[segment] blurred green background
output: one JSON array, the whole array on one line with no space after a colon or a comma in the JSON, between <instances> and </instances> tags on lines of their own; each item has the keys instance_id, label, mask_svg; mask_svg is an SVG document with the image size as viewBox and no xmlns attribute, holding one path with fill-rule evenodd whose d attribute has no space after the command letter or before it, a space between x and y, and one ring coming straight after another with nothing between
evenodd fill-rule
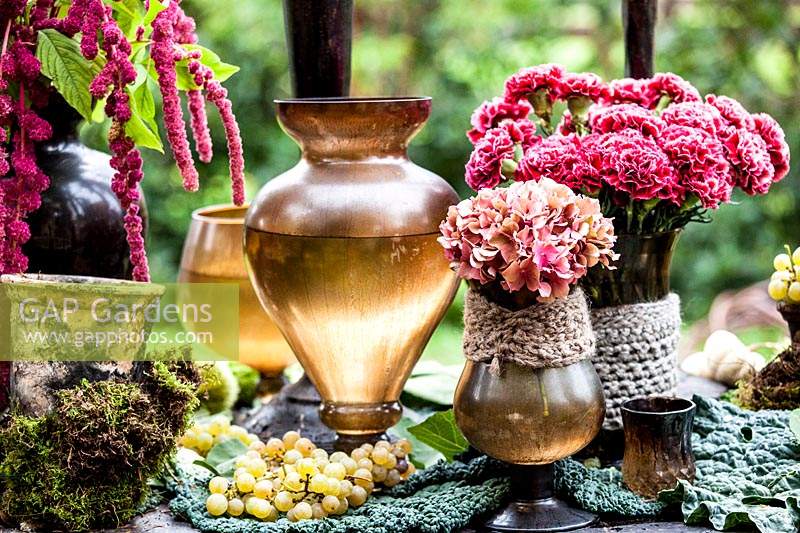
<instances>
[{"instance_id":1,"label":"blurred green background","mask_svg":"<svg viewBox=\"0 0 800 533\"><path fill-rule=\"evenodd\" d=\"M412 159L446 178L465 197L469 192L463 181L463 167L471 147L464 135L472 111L480 102L502 92L503 79L522 66L555 61L574 71L593 71L610 80L624 73L620 1L494 0L356 0L352 77L352 95L392 95L425 94L433 97L433 117L411 147ZM661 0L656 35L656 71L674 71L694 83L702 93L726 94L740 100L751 112L768 111L783 125L794 155L800 145L800 4L796 0ZM201 42L242 70L226 83L242 129L247 165L249 199L264 182L296 163L299 151L275 123L272 99L291 95L280 0L184 0L183 7L197 19ZM714 296L723 290L745 286L770 276L772 259L784 243L798 244L798 165L764 198L737 197L738 205L728 205L713 214L712 224L692 224L681 237L673 267L673 286L681 296L687 323L704 316ZM217 159L201 169L201 192L193 194L184 192L172 161L154 152L146 154L145 190L150 210L149 256L155 281L174 281L191 210L204 205L230 201L224 135L217 115L210 111ZM450 351L460 337L460 308L453 308L430 349Z\"/></svg>"}]
</instances>

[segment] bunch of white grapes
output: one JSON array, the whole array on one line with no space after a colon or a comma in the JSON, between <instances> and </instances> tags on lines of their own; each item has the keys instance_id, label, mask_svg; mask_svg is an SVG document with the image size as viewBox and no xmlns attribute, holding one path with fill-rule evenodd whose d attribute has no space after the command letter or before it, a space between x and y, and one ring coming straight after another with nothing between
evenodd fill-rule
<instances>
[{"instance_id":1,"label":"bunch of white grapes","mask_svg":"<svg viewBox=\"0 0 800 533\"><path fill-rule=\"evenodd\" d=\"M295 431L289 431L281 438L270 438L266 443L259 440L250 443L247 453L235 459L235 472L232 479L218 476L211 479L208 488L211 493L206 502L206 508L211 515L238 517L244 515L266 521L276 521L282 512L291 522L343 514L351 507L358 507L364 504L377 486L393 487L416 471L408 456L411 450L410 441L403 439L392 443L382 440L374 444L365 444L348 454L340 451L329 454Z\"/></svg>"},{"instance_id":2,"label":"bunch of white grapes","mask_svg":"<svg viewBox=\"0 0 800 533\"><path fill-rule=\"evenodd\" d=\"M258 435L252 433L248 433L245 428L235 425L230 424L230 422L225 416L218 416L211 418L207 423L198 423L191 426L179 440L179 444L184 447L193 450L204 457L214 445L226 440L233 438L237 439L245 445L250 446L259 441Z\"/></svg>"},{"instance_id":3,"label":"bunch of white grapes","mask_svg":"<svg viewBox=\"0 0 800 533\"><path fill-rule=\"evenodd\" d=\"M790 248L786 246L787 253L780 254L775 257L773 264L775 271L772 275L768 288L768 291L771 298L777 301L793 305L800 304L800 247L796 248L792 253Z\"/></svg>"}]
</instances>

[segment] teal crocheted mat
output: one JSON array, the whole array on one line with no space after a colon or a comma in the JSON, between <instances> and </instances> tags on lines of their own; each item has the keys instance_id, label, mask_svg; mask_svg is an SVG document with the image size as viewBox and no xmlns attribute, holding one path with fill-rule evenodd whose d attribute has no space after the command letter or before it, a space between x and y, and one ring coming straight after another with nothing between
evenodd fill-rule
<instances>
[{"instance_id":1,"label":"teal crocheted mat","mask_svg":"<svg viewBox=\"0 0 800 533\"><path fill-rule=\"evenodd\" d=\"M788 412L746 412L724 402L696 397L697 406L693 444L697 462L697 478L693 484L683 482L674 490L663 492L659 502L647 502L625 488L619 470L588 468L574 460L559 461L556 466L556 488L560 495L589 511L634 518L658 516L668 505L680 505L686 522L692 524L709 523L719 530L750 524L765 533L788 533L800 530L800 446L788 427ZM456 531L470 523L475 517L498 508L509 492L509 484L502 465L484 456L467 462L440 463L416 474L406 482L369 500L365 505L341 517L292 523L285 519L270 523L238 518L213 518L205 512L206 485L211 473L199 467L177 467L179 476L168 484L175 495L169 508L203 531L225 533L347 533L351 532L398 533L414 531L433 533Z\"/></svg>"}]
</instances>

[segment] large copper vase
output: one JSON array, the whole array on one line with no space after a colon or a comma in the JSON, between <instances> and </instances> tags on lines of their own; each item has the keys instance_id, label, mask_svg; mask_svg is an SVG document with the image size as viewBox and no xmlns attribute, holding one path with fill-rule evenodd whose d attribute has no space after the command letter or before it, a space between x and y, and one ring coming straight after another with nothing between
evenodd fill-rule
<instances>
[{"instance_id":1,"label":"large copper vase","mask_svg":"<svg viewBox=\"0 0 800 533\"><path fill-rule=\"evenodd\" d=\"M302 157L298 165L266 184L247 212L245 242L248 270L262 304L284 335L322 397L321 420L338 433L342 443L371 439L399 421L402 412L398 398L411 370L454 296L457 281L437 243L438 225L448 206L458 201L456 193L444 180L410 162L406 151L410 139L423 127L431 108L430 98L332 98L277 101L278 122L301 147Z\"/></svg>"}]
</instances>

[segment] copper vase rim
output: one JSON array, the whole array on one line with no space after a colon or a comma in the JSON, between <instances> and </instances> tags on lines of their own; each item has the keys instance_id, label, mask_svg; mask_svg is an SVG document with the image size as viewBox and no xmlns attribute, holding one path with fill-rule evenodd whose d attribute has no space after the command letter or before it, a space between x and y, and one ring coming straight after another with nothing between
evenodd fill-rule
<instances>
[{"instance_id":1,"label":"copper vase rim","mask_svg":"<svg viewBox=\"0 0 800 533\"><path fill-rule=\"evenodd\" d=\"M622 411L625 412L642 416L663 416L685 414L694 411L696 404L691 400L683 398L666 396L651 396L649 397L641 397L628 400L623 403L621 407ZM656 402L662 402L673 407L667 410L654 409L646 410L647 405Z\"/></svg>"},{"instance_id":2,"label":"copper vase rim","mask_svg":"<svg viewBox=\"0 0 800 533\"><path fill-rule=\"evenodd\" d=\"M376 104L410 103L429 102L433 99L429 96L369 96L365 97L353 96L341 96L339 97L321 97L274 99L274 104L290 104L294 105L303 104Z\"/></svg>"},{"instance_id":3,"label":"copper vase rim","mask_svg":"<svg viewBox=\"0 0 800 533\"><path fill-rule=\"evenodd\" d=\"M240 206L230 203L227 204L215 204L202 207L194 210L191 215L191 220L210 224L229 225L244 225L245 216L250 204L246 203ZM226 214L233 212L241 212L240 216L229 216Z\"/></svg>"}]
</instances>

